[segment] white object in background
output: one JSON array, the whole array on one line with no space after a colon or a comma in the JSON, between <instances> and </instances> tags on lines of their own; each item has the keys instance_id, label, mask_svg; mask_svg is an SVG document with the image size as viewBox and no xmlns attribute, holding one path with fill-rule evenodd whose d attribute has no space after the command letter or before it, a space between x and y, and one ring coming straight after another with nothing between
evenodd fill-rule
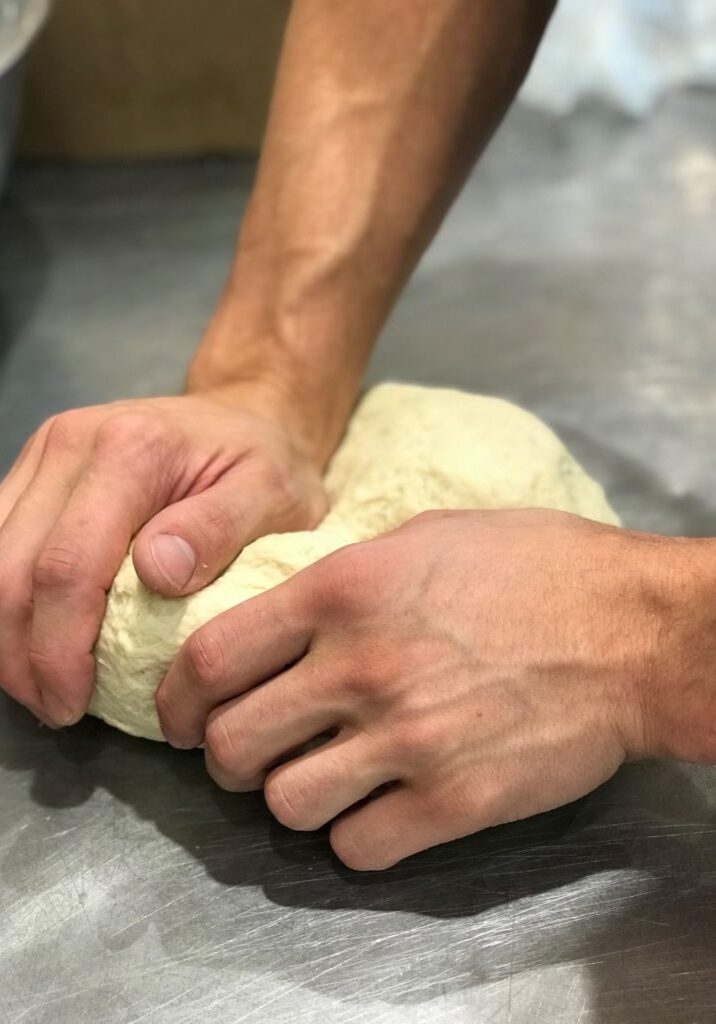
<instances>
[{"instance_id":1,"label":"white object in background","mask_svg":"<svg viewBox=\"0 0 716 1024\"><path fill-rule=\"evenodd\" d=\"M0 75L2 75L22 57L47 18L50 0L0 0Z\"/></svg>"},{"instance_id":2,"label":"white object in background","mask_svg":"<svg viewBox=\"0 0 716 1024\"><path fill-rule=\"evenodd\" d=\"M695 84L716 85L716 0L561 0L534 65L522 89L521 98L527 103L555 113L567 113L582 99L599 99L637 116L647 113L661 94L676 87Z\"/></svg>"},{"instance_id":3,"label":"white object in background","mask_svg":"<svg viewBox=\"0 0 716 1024\"><path fill-rule=\"evenodd\" d=\"M48 15L50 0L0 0L0 199L2 194L14 144L19 108L21 77L23 57Z\"/></svg>"}]
</instances>

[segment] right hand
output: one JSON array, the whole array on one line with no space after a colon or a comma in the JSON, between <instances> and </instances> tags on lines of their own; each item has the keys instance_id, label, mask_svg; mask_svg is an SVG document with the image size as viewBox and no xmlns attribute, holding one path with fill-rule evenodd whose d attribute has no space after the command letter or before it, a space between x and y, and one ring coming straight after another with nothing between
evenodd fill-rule
<instances>
[{"instance_id":1,"label":"right hand","mask_svg":"<svg viewBox=\"0 0 716 1024\"><path fill-rule=\"evenodd\" d=\"M26 444L0 488L0 685L46 724L60 726L75 723L84 713L91 697L95 670L92 652L105 610L106 594L133 538L133 564L146 587L170 597L194 593L218 576L246 544L267 533L313 528L328 507L320 476L321 461L303 440L299 419L287 420L284 405L269 402L250 384L241 392L218 388L203 394L117 402L62 413L46 421Z\"/></svg>"}]
</instances>

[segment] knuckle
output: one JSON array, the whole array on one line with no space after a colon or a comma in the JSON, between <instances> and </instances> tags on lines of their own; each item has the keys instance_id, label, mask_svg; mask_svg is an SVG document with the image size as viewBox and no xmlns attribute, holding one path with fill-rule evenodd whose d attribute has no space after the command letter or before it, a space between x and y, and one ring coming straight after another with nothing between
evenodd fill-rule
<instances>
[{"instance_id":1,"label":"knuckle","mask_svg":"<svg viewBox=\"0 0 716 1024\"><path fill-rule=\"evenodd\" d=\"M330 843L334 853L345 866L356 871L370 871L381 870L390 866L394 862L385 856L375 842L375 838L362 834L354 823L348 821L336 823L332 828L330 835Z\"/></svg>"},{"instance_id":2,"label":"knuckle","mask_svg":"<svg viewBox=\"0 0 716 1024\"><path fill-rule=\"evenodd\" d=\"M414 718L394 729L391 739L393 749L400 759L405 759L422 763L438 754L444 754L450 739L443 724L427 716Z\"/></svg>"},{"instance_id":3,"label":"knuckle","mask_svg":"<svg viewBox=\"0 0 716 1024\"><path fill-rule=\"evenodd\" d=\"M326 493L322 486L311 487L306 500L306 515L307 517L305 525L307 529L315 529L321 522L329 511L329 501Z\"/></svg>"},{"instance_id":4,"label":"knuckle","mask_svg":"<svg viewBox=\"0 0 716 1024\"><path fill-rule=\"evenodd\" d=\"M370 603L375 583L373 568L368 554L362 544L352 544L338 550L324 559L320 572L321 591L324 604L328 607L343 613L357 612Z\"/></svg>"},{"instance_id":5,"label":"knuckle","mask_svg":"<svg viewBox=\"0 0 716 1024\"><path fill-rule=\"evenodd\" d=\"M190 636L185 644L184 653L193 681L200 689L211 693L218 687L224 677L225 667L225 661L222 642L215 634L215 630L204 627Z\"/></svg>"},{"instance_id":6,"label":"knuckle","mask_svg":"<svg viewBox=\"0 0 716 1024\"><path fill-rule=\"evenodd\" d=\"M320 487L316 489L309 488L303 475L288 463L278 459L263 458L257 466L256 471L259 491L269 513L269 520L276 529L304 529L316 527L326 513L328 504L327 498Z\"/></svg>"},{"instance_id":7,"label":"knuckle","mask_svg":"<svg viewBox=\"0 0 716 1024\"><path fill-rule=\"evenodd\" d=\"M71 548L51 546L43 550L32 570L32 583L35 588L46 589L67 589L77 586L88 574L88 567L84 556L80 551Z\"/></svg>"},{"instance_id":8,"label":"knuckle","mask_svg":"<svg viewBox=\"0 0 716 1024\"><path fill-rule=\"evenodd\" d=\"M372 569L371 562L367 555L367 545L359 543L354 543L341 548L332 556L335 563L335 572L345 583L358 586L372 581Z\"/></svg>"},{"instance_id":9,"label":"knuckle","mask_svg":"<svg viewBox=\"0 0 716 1024\"><path fill-rule=\"evenodd\" d=\"M345 644L342 654L331 661L327 682L333 688L358 698L367 698L379 703L395 703L396 698L400 698L406 689L405 668L401 650L393 651L382 647L379 641L375 641L372 648L365 644L363 637L359 635L352 643L349 639Z\"/></svg>"},{"instance_id":10,"label":"knuckle","mask_svg":"<svg viewBox=\"0 0 716 1024\"><path fill-rule=\"evenodd\" d=\"M280 771L269 776L264 785L264 795L270 811L279 822L286 827L298 831L308 831L315 827L311 820L310 809L312 802L307 794L288 773Z\"/></svg>"},{"instance_id":11,"label":"knuckle","mask_svg":"<svg viewBox=\"0 0 716 1024\"><path fill-rule=\"evenodd\" d=\"M166 431L165 425L157 414L148 410L124 410L108 417L97 429L95 443L97 451L101 453L112 452L119 452L135 459L140 458L155 449L164 439Z\"/></svg>"},{"instance_id":12,"label":"knuckle","mask_svg":"<svg viewBox=\"0 0 716 1024\"><path fill-rule=\"evenodd\" d=\"M336 676L340 681L340 689L347 695L360 700L368 698L377 699L387 694L387 685L382 673L372 658L362 655L357 651L355 657L352 662L345 666L342 672L336 672Z\"/></svg>"},{"instance_id":13,"label":"knuckle","mask_svg":"<svg viewBox=\"0 0 716 1024\"><path fill-rule=\"evenodd\" d=\"M209 719L206 729L204 741L209 760L209 772L218 784L224 789L241 789L240 782L247 774L242 770L240 749L236 735L229 731L223 715L218 715Z\"/></svg>"},{"instance_id":14,"label":"knuckle","mask_svg":"<svg viewBox=\"0 0 716 1024\"><path fill-rule=\"evenodd\" d=\"M28 650L28 659L31 670L38 676L44 679L55 677L61 669L61 665L56 653L36 646L31 646Z\"/></svg>"},{"instance_id":15,"label":"knuckle","mask_svg":"<svg viewBox=\"0 0 716 1024\"><path fill-rule=\"evenodd\" d=\"M173 713L174 703L165 686L160 686L156 691L154 697L155 708L160 721L163 726L169 726L173 723L174 717Z\"/></svg>"},{"instance_id":16,"label":"knuckle","mask_svg":"<svg viewBox=\"0 0 716 1024\"><path fill-rule=\"evenodd\" d=\"M43 436L46 450L51 451L63 451L74 446L76 442L80 424L79 423L80 418L76 410L70 410L51 417L45 422L37 433L38 438Z\"/></svg>"},{"instance_id":17,"label":"knuckle","mask_svg":"<svg viewBox=\"0 0 716 1024\"><path fill-rule=\"evenodd\" d=\"M207 543L213 548L217 548L222 551L230 549L236 545L238 532L236 520L228 509L222 505L214 504L202 509L201 522L197 522L197 528Z\"/></svg>"},{"instance_id":18,"label":"knuckle","mask_svg":"<svg viewBox=\"0 0 716 1024\"><path fill-rule=\"evenodd\" d=\"M287 467L275 459L269 458L262 458L256 468L257 475L263 489L269 493L274 501L278 501L281 504L290 504L293 499L293 485Z\"/></svg>"},{"instance_id":19,"label":"knuckle","mask_svg":"<svg viewBox=\"0 0 716 1024\"><path fill-rule=\"evenodd\" d=\"M25 441L18 452L13 469L18 467L23 461L33 450L42 452L45 446L48 436L56 417L53 416L43 422L40 427L33 432Z\"/></svg>"}]
</instances>

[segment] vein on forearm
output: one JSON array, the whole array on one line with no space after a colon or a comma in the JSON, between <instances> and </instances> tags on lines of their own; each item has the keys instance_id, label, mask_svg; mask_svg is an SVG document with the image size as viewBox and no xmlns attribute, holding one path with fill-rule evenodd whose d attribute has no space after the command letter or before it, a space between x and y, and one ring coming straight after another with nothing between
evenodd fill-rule
<instances>
[{"instance_id":1,"label":"vein on forearm","mask_svg":"<svg viewBox=\"0 0 716 1024\"><path fill-rule=\"evenodd\" d=\"M434 234L468 172L506 110L526 72L553 7L553 0L310 0L295 0L287 28L256 185L243 222L232 274L206 344L205 361L228 367L234 358L296 366L291 375L317 378L324 393L331 387L339 396L335 424L345 417L372 346L401 289Z\"/></svg>"}]
</instances>

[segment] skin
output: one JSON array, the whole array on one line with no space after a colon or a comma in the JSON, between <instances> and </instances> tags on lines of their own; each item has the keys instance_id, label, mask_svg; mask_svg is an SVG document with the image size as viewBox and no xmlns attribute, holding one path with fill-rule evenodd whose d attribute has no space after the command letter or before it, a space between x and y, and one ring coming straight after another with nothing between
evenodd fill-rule
<instances>
[{"instance_id":1,"label":"skin","mask_svg":"<svg viewBox=\"0 0 716 1024\"><path fill-rule=\"evenodd\" d=\"M570 802L607 780L626 759L668 755L708 761L716 752L714 675L693 662L693 634L713 635L714 613L695 622L693 609L708 607L697 560L714 556L713 545L638 535L555 511L521 510L500 512L429 512L378 539L350 546L318 562L285 583L217 617L188 639L157 693L157 705L167 739L181 748L205 742L208 771L224 789L239 791L263 787L269 807L280 822L296 830L312 830L334 820L329 839L340 860L356 870L381 870L424 848ZM297 756L296 748L325 733L330 737L319 747ZM692 706L674 705L673 678L681 679L680 699ZM671 577L676 569L684 582L676 588ZM703 712L696 725L691 712Z\"/></svg>"},{"instance_id":2,"label":"skin","mask_svg":"<svg viewBox=\"0 0 716 1024\"><path fill-rule=\"evenodd\" d=\"M280 420L254 412L248 399L240 411L213 394L110 404L76 410L52 418L30 439L0 490L0 671L6 691L31 709L47 725L67 725L77 720L85 711L94 683L93 647L105 607L106 593L133 537L133 559L139 575L148 586L169 595L189 593L211 581L243 544L268 532L310 528L318 523L328 507L317 465L301 435ZM172 538L181 537L178 552Z\"/></svg>"},{"instance_id":3,"label":"skin","mask_svg":"<svg viewBox=\"0 0 716 1024\"><path fill-rule=\"evenodd\" d=\"M78 410L55 417L30 440L0 490L0 676L6 689L48 723L66 725L82 715L92 690L94 646L107 590L132 536L136 569L146 585L169 596L193 592L213 579L244 544L265 532L311 527L326 510L319 475L346 425L372 345L401 289L524 76L554 4L539 0L297 0L291 14L257 181L222 298L189 370L186 395ZM272 813L291 828L312 829L332 820L331 844L343 862L357 869L379 869L430 845L568 802L606 780L625 759L656 756L716 761L716 686L713 679L715 541L662 538L603 527L559 512L427 513L385 536L335 553L269 592L226 612L189 638L156 695L165 736L178 747L205 745L208 771L231 791L263 787ZM180 580L178 547L170 579L162 537L177 538L189 576ZM299 748L320 735L329 740L306 754Z\"/></svg>"},{"instance_id":4,"label":"skin","mask_svg":"<svg viewBox=\"0 0 716 1024\"><path fill-rule=\"evenodd\" d=\"M241 228L236 254L221 300L189 369L185 395L69 411L45 423L26 445L0 489L0 680L4 688L48 724L67 725L81 718L90 699L94 672L92 651L105 607L105 594L133 536L135 568L145 585L169 597L191 593L213 580L248 542L269 531L307 529L319 521L326 505L318 477L339 440L356 399L364 366L390 307L524 76L552 5L541 0L507 0L498 8L489 0L356 0L337 5L328 0L298 0L292 11L255 189Z\"/></svg>"}]
</instances>

